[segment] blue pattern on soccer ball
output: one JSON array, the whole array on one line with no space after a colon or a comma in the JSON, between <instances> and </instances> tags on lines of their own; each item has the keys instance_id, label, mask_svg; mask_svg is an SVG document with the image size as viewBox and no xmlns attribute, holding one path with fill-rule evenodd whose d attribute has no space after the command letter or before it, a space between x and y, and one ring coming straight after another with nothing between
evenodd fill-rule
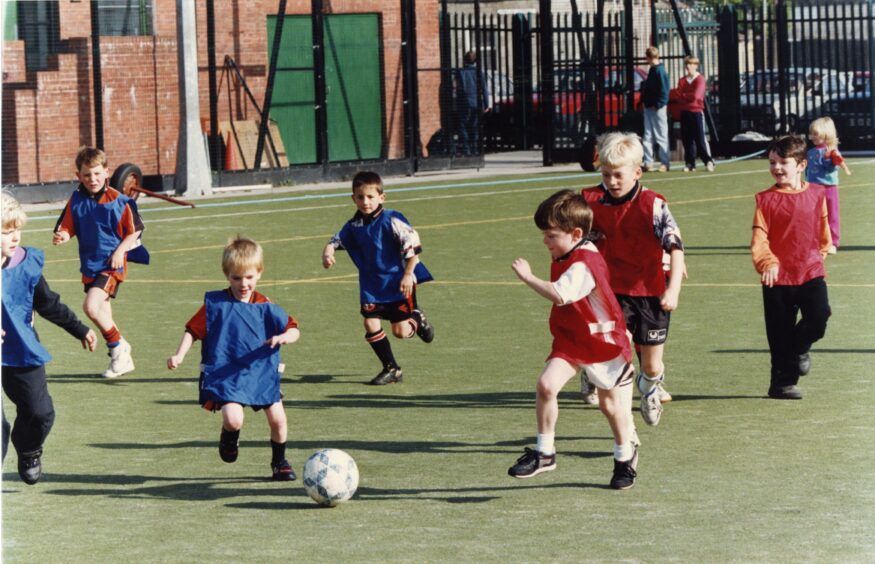
<instances>
[{"instance_id":1,"label":"blue pattern on soccer ball","mask_svg":"<svg viewBox=\"0 0 875 564\"><path fill-rule=\"evenodd\" d=\"M358 483L359 475L356 463L347 453L337 449L323 449L313 454L305 463L303 480L306 492L320 505L333 506L350 499L355 493Z\"/></svg>"}]
</instances>

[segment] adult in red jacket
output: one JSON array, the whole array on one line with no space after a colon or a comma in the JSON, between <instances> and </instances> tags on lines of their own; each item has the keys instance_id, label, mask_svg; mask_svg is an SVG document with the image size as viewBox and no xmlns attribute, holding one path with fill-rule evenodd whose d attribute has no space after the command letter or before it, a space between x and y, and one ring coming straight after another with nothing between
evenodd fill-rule
<instances>
[{"instance_id":1,"label":"adult in red jacket","mask_svg":"<svg viewBox=\"0 0 875 564\"><path fill-rule=\"evenodd\" d=\"M705 136L704 121L704 100L706 84L705 77L698 72L699 58L689 55L685 60L686 75L680 79L676 91L676 98L680 102L681 116L681 130L685 156L685 172L694 171L696 167L696 159L697 155L701 158L708 171L714 171L715 164L710 152Z\"/></svg>"}]
</instances>

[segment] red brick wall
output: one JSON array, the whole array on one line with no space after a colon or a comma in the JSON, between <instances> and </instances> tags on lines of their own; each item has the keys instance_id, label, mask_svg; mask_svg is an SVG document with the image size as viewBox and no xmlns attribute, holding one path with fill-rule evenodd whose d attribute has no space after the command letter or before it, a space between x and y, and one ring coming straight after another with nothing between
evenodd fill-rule
<instances>
[{"instance_id":1,"label":"red brick wall","mask_svg":"<svg viewBox=\"0 0 875 564\"><path fill-rule=\"evenodd\" d=\"M79 145L94 143L93 92L90 39L90 2L59 1L59 11L62 52L49 70L27 73L24 68L23 41L3 41L2 183L29 183L65 180L72 178L72 159ZM153 0L154 36L120 37L101 37L102 94L105 147L112 167L123 162L136 162L146 174L171 174L175 171L178 115L178 92L175 0ZM226 54L231 55L242 69L255 98L262 102L267 76L267 35L266 16L276 14L277 0L216 0L216 62L220 68ZM404 130L401 65L400 3L371 0L325 1L326 13L382 13L382 21L385 115L385 128L389 159L404 156ZM438 0L416 0L416 11L420 68L439 67ZM422 140L423 146L439 126L438 90L440 73L419 73L419 81ZM209 113L205 3L197 2L199 84L201 121L208 123ZM255 119L255 113L241 90L233 93L232 106L238 119ZM310 14L310 0L292 0L287 3L287 14ZM220 95L220 115L227 113L228 98L224 86Z\"/></svg>"}]
</instances>

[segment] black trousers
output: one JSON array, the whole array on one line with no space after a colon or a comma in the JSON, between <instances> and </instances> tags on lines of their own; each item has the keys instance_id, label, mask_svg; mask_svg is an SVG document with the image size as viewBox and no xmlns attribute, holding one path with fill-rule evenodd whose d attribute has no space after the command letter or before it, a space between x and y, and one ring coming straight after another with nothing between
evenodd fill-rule
<instances>
[{"instance_id":1,"label":"black trousers","mask_svg":"<svg viewBox=\"0 0 875 564\"><path fill-rule=\"evenodd\" d=\"M695 112L683 111L681 114L681 132L684 149L685 161L686 166L691 169L696 168L696 159L697 155L707 164L713 160L709 152L709 149L705 138L704 115L702 112Z\"/></svg>"},{"instance_id":2,"label":"black trousers","mask_svg":"<svg viewBox=\"0 0 875 564\"><path fill-rule=\"evenodd\" d=\"M7 396L16 406L16 417L10 433L10 427L4 412L2 418L2 455L5 460L10 436L17 453L29 453L40 449L53 426L55 415L52 399L49 394L44 366L28 367L23 368L4 366L2 370L2 387Z\"/></svg>"},{"instance_id":3,"label":"black trousers","mask_svg":"<svg viewBox=\"0 0 875 564\"><path fill-rule=\"evenodd\" d=\"M763 286L763 295L766 330L771 356L771 386L795 385L799 380L798 356L808 352L812 344L824 336L828 319L831 314L824 277L818 277L798 286Z\"/></svg>"}]
</instances>

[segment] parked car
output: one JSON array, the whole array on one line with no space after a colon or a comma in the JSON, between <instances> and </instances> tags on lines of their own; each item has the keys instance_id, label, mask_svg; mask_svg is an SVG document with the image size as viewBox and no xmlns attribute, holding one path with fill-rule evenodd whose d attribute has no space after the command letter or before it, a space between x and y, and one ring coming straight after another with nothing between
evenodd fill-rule
<instances>
[{"instance_id":1,"label":"parked car","mask_svg":"<svg viewBox=\"0 0 875 564\"><path fill-rule=\"evenodd\" d=\"M871 148L875 143L875 123L873 123L873 103L871 86L863 90L832 98L824 106L825 114L834 120L840 139L849 144L853 144L861 140Z\"/></svg>"},{"instance_id":2,"label":"parked car","mask_svg":"<svg viewBox=\"0 0 875 564\"><path fill-rule=\"evenodd\" d=\"M554 123L556 137L566 139L572 143L576 143L587 133L590 122L586 119L587 115L594 116L598 108L587 100L586 76L581 68L559 68L554 71L554 85L553 102L555 109ZM599 106L603 116L603 126L607 128L618 128L627 112L639 110L640 87L647 74L645 69L634 68L632 87L634 108L626 109L627 93L625 70L620 67L609 67L602 70L603 81ZM513 97L498 101L493 108L493 116L487 119L484 126L491 129L486 134L501 134L497 129L511 136L516 127L527 127L536 141L540 142L541 129L537 127L537 117L543 97L535 84L533 89L530 107L523 113L519 112L518 101ZM522 114L527 123L521 124L515 123Z\"/></svg>"},{"instance_id":3,"label":"parked car","mask_svg":"<svg viewBox=\"0 0 875 564\"><path fill-rule=\"evenodd\" d=\"M784 75L786 120L788 130L796 132L808 117L818 113L817 109L830 99L850 92L851 88L846 75L836 71L824 69L792 67L788 69ZM742 78L740 89L741 130L753 130L768 134L778 131L781 126L781 76L777 70L764 70L745 74Z\"/></svg>"}]
</instances>

